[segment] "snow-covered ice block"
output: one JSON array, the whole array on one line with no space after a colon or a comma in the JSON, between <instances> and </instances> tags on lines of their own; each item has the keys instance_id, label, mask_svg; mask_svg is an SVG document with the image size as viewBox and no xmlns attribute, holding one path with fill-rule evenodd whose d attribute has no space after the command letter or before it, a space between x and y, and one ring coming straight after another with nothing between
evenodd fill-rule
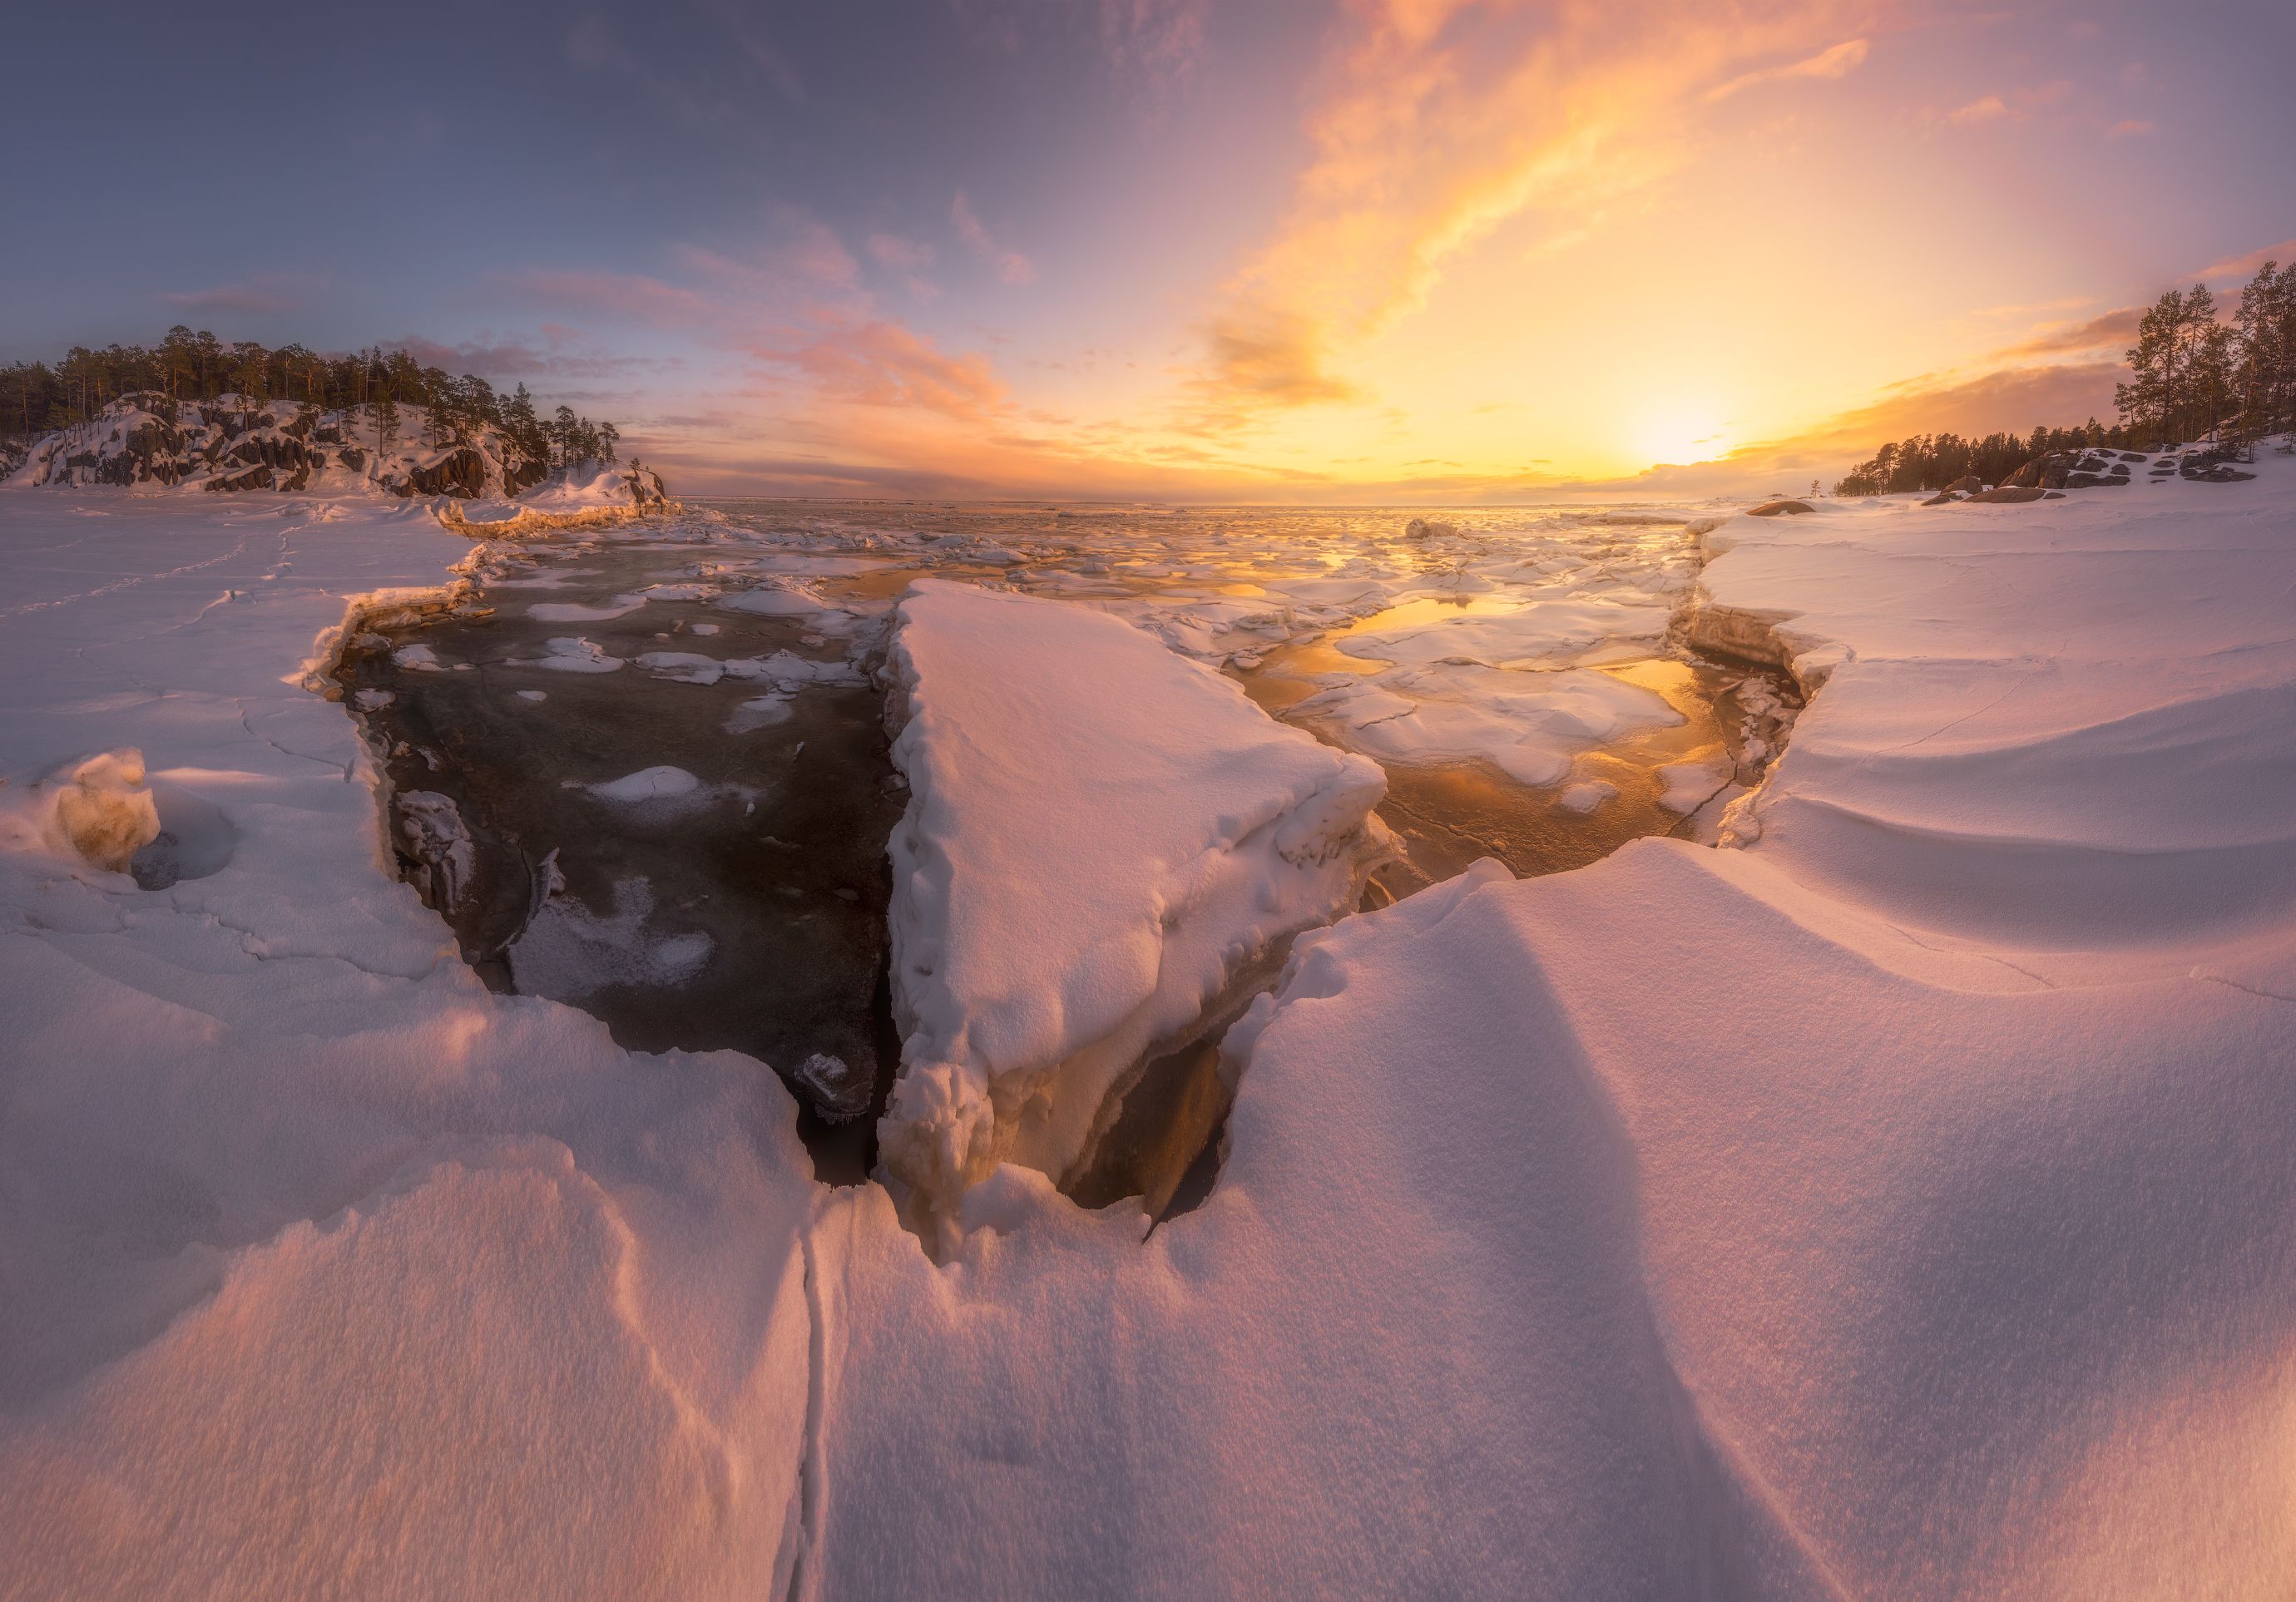
<instances>
[{"instance_id":1,"label":"snow-covered ice block","mask_svg":"<svg viewBox=\"0 0 2296 1602\"><path fill-rule=\"evenodd\" d=\"M124 748L67 763L36 787L0 797L0 848L35 851L114 872L127 871L136 851L160 836L161 825L140 750Z\"/></svg>"},{"instance_id":2,"label":"snow-covered ice block","mask_svg":"<svg viewBox=\"0 0 2296 1602\"><path fill-rule=\"evenodd\" d=\"M1105 612L939 581L920 581L901 605L891 654L893 758L912 788L909 806L891 841L893 990L905 1065L881 1132L885 1164L928 1208L947 1209L963 1189L1008 1159L1059 1176L1085 1155L1112 1097L1145 1051L1182 1041L1237 977L1290 936L1345 912L1380 847L1371 811L1385 792L1380 769L1267 718L1230 682Z\"/></svg>"}]
</instances>

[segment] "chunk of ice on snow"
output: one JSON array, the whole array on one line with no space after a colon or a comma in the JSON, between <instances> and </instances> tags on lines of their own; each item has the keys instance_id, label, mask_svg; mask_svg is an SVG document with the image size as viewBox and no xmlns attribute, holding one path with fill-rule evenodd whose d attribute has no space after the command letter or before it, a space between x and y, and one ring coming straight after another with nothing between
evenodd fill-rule
<instances>
[{"instance_id":1,"label":"chunk of ice on snow","mask_svg":"<svg viewBox=\"0 0 2296 1602\"><path fill-rule=\"evenodd\" d=\"M586 787L601 799L619 804L632 804L690 796L701 788L701 781L692 772L672 765L654 765L617 779Z\"/></svg>"},{"instance_id":2,"label":"chunk of ice on snow","mask_svg":"<svg viewBox=\"0 0 2296 1602\"><path fill-rule=\"evenodd\" d=\"M613 672L624 665L623 659L610 655L598 644L579 637L553 637L545 642L545 655L527 664L557 671L588 674Z\"/></svg>"},{"instance_id":3,"label":"chunk of ice on snow","mask_svg":"<svg viewBox=\"0 0 2296 1602\"><path fill-rule=\"evenodd\" d=\"M1618 786L1604 781L1591 781L1570 785L1557 797L1557 805L1570 812L1585 814L1593 813L1605 801L1619 794Z\"/></svg>"},{"instance_id":4,"label":"chunk of ice on snow","mask_svg":"<svg viewBox=\"0 0 2296 1602\"><path fill-rule=\"evenodd\" d=\"M1662 766L1656 771L1663 787L1658 800L1660 805L1675 813L1686 813L1695 811L1728 781L1730 774L1708 763L1685 763Z\"/></svg>"}]
</instances>

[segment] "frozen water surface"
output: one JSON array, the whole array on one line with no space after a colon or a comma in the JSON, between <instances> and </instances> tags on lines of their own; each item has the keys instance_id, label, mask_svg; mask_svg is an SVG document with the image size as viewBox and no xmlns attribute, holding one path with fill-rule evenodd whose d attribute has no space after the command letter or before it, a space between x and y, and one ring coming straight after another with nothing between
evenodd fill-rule
<instances>
[{"instance_id":1,"label":"frozen water surface","mask_svg":"<svg viewBox=\"0 0 2296 1602\"><path fill-rule=\"evenodd\" d=\"M393 838L404 867L455 930L465 956L492 986L571 1002L606 1020L620 1044L637 1050L738 1048L791 1078L818 1173L846 1183L865 1177L874 1160L872 1121L854 1115L849 1086L832 1105L798 1071L812 1058L833 1058L882 1097L897 1057L884 1001L885 839L902 804L886 753L879 692L833 649L805 644L803 617L718 609L723 582L693 577L714 547L678 537L531 546L497 557L478 574L475 596L449 614L355 643L339 674L387 766L401 820L411 795L448 797L476 856L461 896L448 901L400 821ZM695 667L724 659L757 666L740 677ZM772 672L790 677L795 693L760 697ZM412 661L469 665L470 673L416 670ZM585 616L578 642L562 634L573 609Z\"/></svg>"},{"instance_id":2,"label":"frozen water surface","mask_svg":"<svg viewBox=\"0 0 2296 1602\"><path fill-rule=\"evenodd\" d=\"M1689 658L1665 630L1698 565L1683 515L1558 509L1464 514L1416 538L1401 513L869 506L725 502L675 525L488 548L471 598L449 615L373 635L341 674L402 794L449 797L478 859L455 904L439 906L488 982L585 1006L633 1048L738 1046L790 1079L824 1172L856 1179L875 1160L872 1126L850 1113L863 1083L880 1110L898 1057L883 984L886 838L904 800L885 756L878 668L894 602L921 576L962 579L1112 613L1236 680L1265 711L1382 764L1396 857L1378 869L1365 904L1383 904L1495 855L1521 875L1579 866L1641 835L1709 830L1733 773L1750 764L1734 688L1748 673ZM1064 1181L1087 1205L1144 1194L1152 1212L1194 1200L1234 1086L1218 1069L1217 1031L1143 1070L1097 1147ZM447 882L406 838L394 839L418 885Z\"/></svg>"}]
</instances>

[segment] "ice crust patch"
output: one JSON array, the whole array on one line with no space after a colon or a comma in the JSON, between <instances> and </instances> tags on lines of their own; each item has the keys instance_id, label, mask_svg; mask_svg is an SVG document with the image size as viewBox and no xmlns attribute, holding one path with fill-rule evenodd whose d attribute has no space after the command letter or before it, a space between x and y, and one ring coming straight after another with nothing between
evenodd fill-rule
<instances>
[{"instance_id":1,"label":"ice crust patch","mask_svg":"<svg viewBox=\"0 0 2296 1602\"><path fill-rule=\"evenodd\" d=\"M617 880L612 888L613 912L601 917L564 895L549 897L507 953L514 982L521 992L574 1001L610 985L666 988L685 984L701 972L714 953L714 941L701 930L663 935L650 929L655 909L652 887L643 877Z\"/></svg>"},{"instance_id":2,"label":"ice crust patch","mask_svg":"<svg viewBox=\"0 0 2296 1602\"><path fill-rule=\"evenodd\" d=\"M585 674L603 674L615 671L625 666L625 661L608 653L598 644L580 637L553 637L545 642L545 657L530 661L528 665L561 672Z\"/></svg>"}]
</instances>

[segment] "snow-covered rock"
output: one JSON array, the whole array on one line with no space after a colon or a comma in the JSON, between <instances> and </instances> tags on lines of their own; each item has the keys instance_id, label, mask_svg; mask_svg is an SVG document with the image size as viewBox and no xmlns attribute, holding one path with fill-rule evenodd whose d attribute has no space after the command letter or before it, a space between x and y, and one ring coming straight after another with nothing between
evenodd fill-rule
<instances>
[{"instance_id":1,"label":"snow-covered rock","mask_svg":"<svg viewBox=\"0 0 2296 1602\"><path fill-rule=\"evenodd\" d=\"M893 993L904 1065L880 1133L885 1164L924 1208L949 1219L962 1191L1008 1160L1060 1177L1079 1161L1143 1053L1181 1044L1235 981L1298 933L1351 907L1379 846L1371 810L1385 792L1380 769L1267 718L1235 685L1115 617L1082 608L928 579L903 600L890 656L895 759L912 792L893 842Z\"/></svg>"},{"instance_id":2,"label":"snow-covered rock","mask_svg":"<svg viewBox=\"0 0 2296 1602\"><path fill-rule=\"evenodd\" d=\"M508 533L510 525L561 520L577 525L633 513L675 509L660 472L634 462L625 466L606 468L588 477L549 478L510 502L488 501L461 509L460 517L472 527Z\"/></svg>"},{"instance_id":3,"label":"snow-covered rock","mask_svg":"<svg viewBox=\"0 0 2296 1602\"><path fill-rule=\"evenodd\" d=\"M175 402L158 393L138 392L112 402L90 421L32 441L22 464L4 479L12 486L144 485L214 490L316 490L343 494L363 489L403 496L511 496L540 481L546 469L499 430L484 425L456 432L434 423L424 407L400 406L394 435L385 442L372 417L364 412L323 411L286 401L257 402L229 395L207 402Z\"/></svg>"}]
</instances>

